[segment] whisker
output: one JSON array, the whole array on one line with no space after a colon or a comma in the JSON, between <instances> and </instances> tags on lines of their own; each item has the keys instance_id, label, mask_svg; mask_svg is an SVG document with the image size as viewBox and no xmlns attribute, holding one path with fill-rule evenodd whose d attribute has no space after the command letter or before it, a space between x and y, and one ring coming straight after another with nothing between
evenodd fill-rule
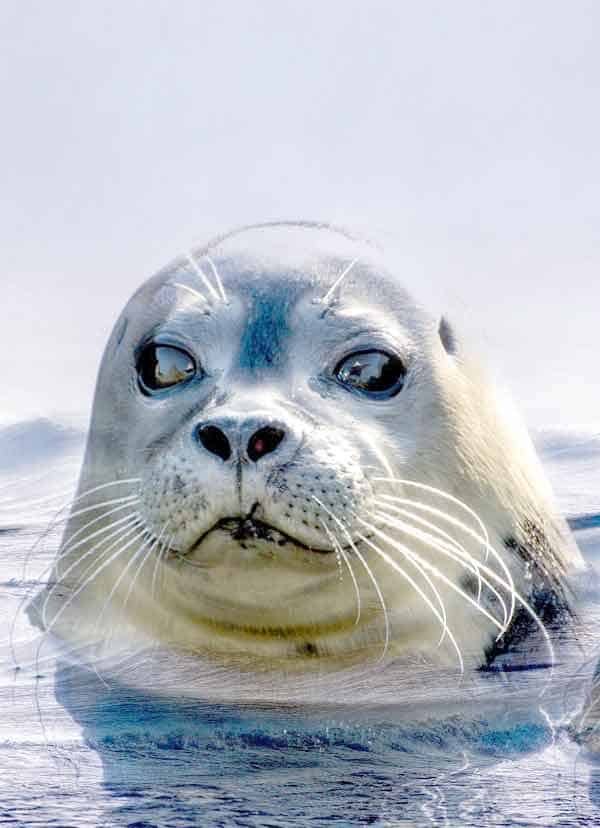
<instances>
[{"instance_id":1,"label":"whisker","mask_svg":"<svg viewBox=\"0 0 600 828\"><path fill-rule=\"evenodd\" d=\"M383 611L385 633L383 650L378 662L383 661L387 652L389 645L390 632L389 627L389 619L387 609L384 598L378 583L373 573L364 558L358 550L351 536L346 527L333 512L330 511L317 497L313 495L313 499L323 508L338 525L344 533L352 549L365 569L374 587ZM344 554L342 549L340 543L340 550Z\"/></svg>"},{"instance_id":2,"label":"whisker","mask_svg":"<svg viewBox=\"0 0 600 828\"><path fill-rule=\"evenodd\" d=\"M376 444L373 436L367 433L365 429L361 429L360 437L367 445L370 450L379 461L384 471L391 476L393 476L393 470L387 459L381 450Z\"/></svg>"},{"instance_id":3,"label":"whisker","mask_svg":"<svg viewBox=\"0 0 600 828\"><path fill-rule=\"evenodd\" d=\"M54 494L34 499L28 499L26 504L28 509L41 504L54 501L73 493L73 486L70 489L61 491ZM1 500L0 501L0 516L1 516L12 511L24 509L22 499L15 502L15 498L12 496ZM7 505L2 505L6 503Z\"/></svg>"},{"instance_id":4,"label":"whisker","mask_svg":"<svg viewBox=\"0 0 600 828\"><path fill-rule=\"evenodd\" d=\"M32 556L39 545L43 541L58 522L60 516L67 508L72 507L86 497L96 492L112 486L139 482L142 478L129 478L125 479L109 481L94 487L83 492L70 502L66 503L59 509L57 514L50 522L46 528L37 539L24 557L22 569L22 580L26 579L27 568Z\"/></svg>"},{"instance_id":5,"label":"whisker","mask_svg":"<svg viewBox=\"0 0 600 828\"><path fill-rule=\"evenodd\" d=\"M427 533L422 533L418 530L412 531L409 525L383 512L373 512L372 516L384 521L386 525L400 529L425 543L434 550L462 565L478 576L479 583L484 584L499 601L503 616L503 622L498 622L500 631L496 638L496 642L500 639L508 627L511 619L508 614L506 603L498 591L481 573L481 568L487 570L487 566L477 563L473 564L461 556L454 553L443 544L428 539ZM475 603L481 607L481 594L479 589ZM418 560L422 560L415 551L409 550L410 554L417 556ZM511 586L502 582L503 586L510 592Z\"/></svg>"},{"instance_id":6,"label":"whisker","mask_svg":"<svg viewBox=\"0 0 600 828\"><path fill-rule=\"evenodd\" d=\"M128 514L120 518L113 520L81 538L75 543L69 543L65 546L61 547L55 561L59 562L73 553L75 550L88 543L95 538L110 531L115 527L128 522L133 515L137 515L137 512L129 512ZM104 515L89 522L90 525L104 519ZM135 505L127 503L120 507L119 512L122 508ZM79 562L88 554L86 553L75 563ZM64 577L70 569L61 575Z\"/></svg>"},{"instance_id":7,"label":"whisker","mask_svg":"<svg viewBox=\"0 0 600 828\"><path fill-rule=\"evenodd\" d=\"M173 287L176 287L188 292L196 298L201 300L207 304L209 304L208 301L203 294L193 288L182 283L175 282L177 283L173 283Z\"/></svg>"},{"instance_id":8,"label":"whisker","mask_svg":"<svg viewBox=\"0 0 600 828\"><path fill-rule=\"evenodd\" d=\"M384 533L376 527L357 516L358 521L362 523L368 528L379 536L387 543L406 557L415 558L420 564L423 567L444 583L451 589L462 597L483 615L497 628L504 634L506 627L500 623L497 619L482 606L475 601L472 597L453 582L436 567L400 542L388 535Z\"/></svg>"},{"instance_id":9,"label":"whisker","mask_svg":"<svg viewBox=\"0 0 600 828\"><path fill-rule=\"evenodd\" d=\"M448 638L457 654L459 664L460 672L464 674L464 662L460 648L452 632L444 622L444 619L440 612L416 581L389 555L367 537L361 533L357 533L357 537L365 544L371 548L389 565L409 583L426 604L443 627ZM376 527L367 526L372 532Z\"/></svg>"},{"instance_id":10,"label":"whisker","mask_svg":"<svg viewBox=\"0 0 600 828\"><path fill-rule=\"evenodd\" d=\"M211 257L206 253L205 256L211 268L221 296L224 303L227 303L227 296L224 289L222 281L219 275L216 267Z\"/></svg>"},{"instance_id":11,"label":"whisker","mask_svg":"<svg viewBox=\"0 0 600 828\"><path fill-rule=\"evenodd\" d=\"M544 624L541 619L525 598L515 589L514 584L511 578L510 585L505 581L492 569L483 564L478 564L488 577L493 580L500 586L504 587L511 595L511 605L519 603L532 619L543 635L549 654L549 658L552 665L548 684L552 679L554 668L555 659L554 650L550 636ZM495 619L469 596L465 594L463 597L491 620L501 631L495 640L497 641L505 634L509 626L514 613L508 615L508 621L506 625L502 624ZM459 588L449 582L449 584L454 591L459 591ZM392 545L397 544L391 537L389 540ZM546 687L541 691L540 695L544 694Z\"/></svg>"},{"instance_id":12,"label":"whisker","mask_svg":"<svg viewBox=\"0 0 600 828\"><path fill-rule=\"evenodd\" d=\"M161 539L167 526L170 521L167 521L163 526L158 536L155 537L154 541L148 550L134 576L131 582L122 607L123 611L125 611L128 601L136 581L144 565L154 552L154 550L159 548Z\"/></svg>"},{"instance_id":13,"label":"whisker","mask_svg":"<svg viewBox=\"0 0 600 828\"><path fill-rule=\"evenodd\" d=\"M431 514L462 530L468 535L484 546L487 551L491 552L494 558L499 564L506 578L506 580L511 586L509 590L510 594L510 601L509 618L514 617L515 607L515 603L514 582L511 573L500 555L489 542L486 529L486 537L483 537L458 519L438 509L427 504L405 498L401 498L397 496L382 494L379 496L385 500L410 506L415 509ZM461 502L449 495L447 497L460 505ZM464 507L471 513L475 515L468 507ZM479 524L483 525L479 519Z\"/></svg>"},{"instance_id":14,"label":"whisker","mask_svg":"<svg viewBox=\"0 0 600 828\"><path fill-rule=\"evenodd\" d=\"M319 303L329 305L330 304L334 293L338 288L343 280L350 272L354 266L359 261L359 257L357 257L346 267L321 299Z\"/></svg>"},{"instance_id":15,"label":"whisker","mask_svg":"<svg viewBox=\"0 0 600 828\"><path fill-rule=\"evenodd\" d=\"M151 593L153 599L155 596L155 592L157 575L162 556L166 553L173 539L174 535L171 535L169 539L165 539L157 554L152 578ZM159 537L160 538L162 534L166 529L170 522L170 519L164 526Z\"/></svg>"},{"instance_id":16,"label":"whisker","mask_svg":"<svg viewBox=\"0 0 600 828\"><path fill-rule=\"evenodd\" d=\"M134 503L139 502L140 498L133 496L124 500L109 501L104 504L109 505L112 503L120 503L116 507L105 512L89 521L77 530L65 540L62 543L57 558L63 557L71 550L74 539L78 537L88 528L96 523L103 521L109 516L117 512L132 506ZM69 515L70 520L74 515Z\"/></svg>"},{"instance_id":17,"label":"whisker","mask_svg":"<svg viewBox=\"0 0 600 828\"><path fill-rule=\"evenodd\" d=\"M193 253L187 253L187 259L190 264L195 271L198 276L200 277L214 300L220 301L220 297L216 290L210 282L201 268L198 264L193 257Z\"/></svg>"},{"instance_id":18,"label":"whisker","mask_svg":"<svg viewBox=\"0 0 600 828\"><path fill-rule=\"evenodd\" d=\"M360 593L357 581L349 559L341 545L337 539L323 520L319 520L325 532L328 536L338 554L346 565L353 583L356 597L357 613L355 621L355 627L359 623L361 615L361 602Z\"/></svg>"},{"instance_id":19,"label":"whisker","mask_svg":"<svg viewBox=\"0 0 600 828\"><path fill-rule=\"evenodd\" d=\"M396 478L392 476L388 481L405 486L411 486L436 495L458 506L473 518L480 528L482 534L485 539L484 543L484 547L486 551L486 557L490 548L489 535L486 527L478 514L460 499L436 487L422 483L405 479ZM386 480L386 478L376 478L374 479Z\"/></svg>"},{"instance_id":20,"label":"whisker","mask_svg":"<svg viewBox=\"0 0 600 828\"><path fill-rule=\"evenodd\" d=\"M439 605L443 621L441 636L438 642L438 647L442 645L448 629L446 608L442 597L439 591L429 576L417 560L409 559L409 561L416 569L432 591L435 599Z\"/></svg>"},{"instance_id":21,"label":"whisker","mask_svg":"<svg viewBox=\"0 0 600 828\"><path fill-rule=\"evenodd\" d=\"M143 530L129 540L127 543L110 556L110 558L101 563L95 570L75 591L69 598L67 602L60 608L51 621L46 632L50 632L65 611L75 598L95 580L100 573L106 568L134 543L138 541L143 535Z\"/></svg>"},{"instance_id":22,"label":"whisker","mask_svg":"<svg viewBox=\"0 0 600 828\"><path fill-rule=\"evenodd\" d=\"M372 513L376 516L383 518L413 537L425 543L433 549L463 565L477 577L478 582L477 603L481 603L482 587L483 583L499 601L504 616L503 625L507 627L511 619L504 599L488 579L482 576L481 571L493 571L473 558L462 546L456 543L452 537L428 521L422 519L408 511L390 504L388 508L405 515L410 519L439 531L443 536L447 537L450 543L450 548L428 533L421 531L407 523L383 512ZM513 588L511 584L501 582L509 594Z\"/></svg>"},{"instance_id":23,"label":"whisker","mask_svg":"<svg viewBox=\"0 0 600 828\"><path fill-rule=\"evenodd\" d=\"M131 483L136 483L141 481L141 477L136 477L134 478L116 479L96 486L83 492L76 497L73 503L77 502L85 497L111 486L116 485L123 485Z\"/></svg>"},{"instance_id":24,"label":"whisker","mask_svg":"<svg viewBox=\"0 0 600 828\"><path fill-rule=\"evenodd\" d=\"M110 604L120 584L135 561L145 550L151 551L157 540L151 537L137 549L132 554L113 585L98 615L94 624L94 630L97 630L104 613ZM147 531L144 529L129 542L130 545L144 536ZM132 579L126 600L123 606L123 611L125 608L125 604L130 594L134 582ZM145 562L147 556L143 554L142 561L142 567Z\"/></svg>"},{"instance_id":25,"label":"whisker","mask_svg":"<svg viewBox=\"0 0 600 828\"><path fill-rule=\"evenodd\" d=\"M88 541L92 538L105 533L109 530L113 530L90 548L79 558L71 563L63 573L57 572L58 577L56 582L51 588L46 596L42 607L41 618L43 626L47 625L46 616L48 604L52 596L58 587L64 585L64 578L87 558L94 554L103 544L117 536L117 544L122 538L122 532L129 533L136 524L139 519L137 511L125 516L117 521L113 521L109 526L97 531L87 538L85 538L76 545L77 546ZM110 550L104 550L103 554ZM114 530L115 525L119 528Z\"/></svg>"}]
</instances>

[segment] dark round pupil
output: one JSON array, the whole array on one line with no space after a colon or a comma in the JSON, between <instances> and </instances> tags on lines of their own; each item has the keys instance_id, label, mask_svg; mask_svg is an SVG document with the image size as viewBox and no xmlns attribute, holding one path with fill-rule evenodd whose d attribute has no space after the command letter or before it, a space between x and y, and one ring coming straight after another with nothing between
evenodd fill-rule
<instances>
[{"instance_id":1,"label":"dark round pupil","mask_svg":"<svg viewBox=\"0 0 600 828\"><path fill-rule=\"evenodd\" d=\"M378 351L367 351L354 353L341 361L335 372L339 381L347 385L362 391L373 393L384 392L396 387L400 390L405 372L402 362L395 356Z\"/></svg>"},{"instance_id":2,"label":"dark round pupil","mask_svg":"<svg viewBox=\"0 0 600 828\"><path fill-rule=\"evenodd\" d=\"M144 349L138 364L138 372L143 385L152 390L157 390L175 385L191 377L195 371L195 366L193 360L186 352L172 346L150 345Z\"/></svg>"}]
</instances>

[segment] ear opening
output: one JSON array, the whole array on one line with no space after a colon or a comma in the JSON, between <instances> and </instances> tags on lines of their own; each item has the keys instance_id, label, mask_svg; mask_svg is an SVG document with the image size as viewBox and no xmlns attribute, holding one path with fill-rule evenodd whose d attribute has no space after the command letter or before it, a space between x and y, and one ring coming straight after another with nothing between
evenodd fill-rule
<instances>
[{"instance_id":1,"label":"ear opening","mask_svg":"<svg viewBox=\"0 0 600 828\"><path fill-rule=\"evenodd\" d=\"M452 327L444 315L439 320L438 333L441 341L444 348L448 354L453 355L456 353L458 347L456 337Z\"/></svg>"}]
</instances>

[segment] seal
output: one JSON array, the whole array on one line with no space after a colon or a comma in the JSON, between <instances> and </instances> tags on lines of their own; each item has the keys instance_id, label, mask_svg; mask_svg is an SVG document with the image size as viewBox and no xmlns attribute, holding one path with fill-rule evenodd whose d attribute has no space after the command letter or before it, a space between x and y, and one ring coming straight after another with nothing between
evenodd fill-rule
<instances>
[{"instance_id":1,"label":"seal","mask_svg":"<svg viewBox=\"0 0 600 828\"><path fill-rule=\"evenodd\" d=\"M79 488L49 582L28 609L38 625L72 642L101 641L132 633L185 651L252 665L286 664L291 668L363 662L412 654L459 665L483 666L536 630L562 625L574 607L567 574L583 562L553 504L552 496L524 426L463 347L449 321L429 315L400 285L400 275L375 247L340 228L309 222L281 222L240 228L182 256L139 287L118 319L102 358Z\"/></svg>"}]
</instances>

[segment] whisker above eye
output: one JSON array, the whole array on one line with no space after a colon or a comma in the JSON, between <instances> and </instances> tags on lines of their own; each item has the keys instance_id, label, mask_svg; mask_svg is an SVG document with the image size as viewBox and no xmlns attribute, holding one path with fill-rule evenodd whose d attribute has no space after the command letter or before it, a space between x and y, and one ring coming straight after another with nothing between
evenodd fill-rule
<instances>
[{"instance_id":1,"label":"whisker above eye","mask_svg":"<svg viewBox=\"0 0 600 828\"><path fill-rule=\"evenodd\" d=\"M187 260L197 274L201 279L209 292L213 300L220 301L221 297L208 278L200 266L196 261L192 252L189 252L186 256Z\"/></svg>"},{"instance_id":2,"label":"whisker above eye","mask_svg":"<svg viewBox=\"0 0 600 828\"><path fill-rule=\"evenodd\" d=\"M207 261L208 261L212 271L219 291L223 302L227 304L227 296L223 284L213 260L208 254L204 254Z\"/></svg>"},{"instance_id":3,"label":"whisker above eye","mask_svg":"<svg viewBox=\"0 0 600 828\"><path fill-rule=\"evenodd\" d=\"M335 291L338 290L343 280L350 272L358 261L360 257L355 257L350 263L340 274L325 294L320 300L320 304L327 305L331 304Z\"/></svg>"},{"instance_id":4,"label":"whisker above eye","mask_svg":"<svg viewBox=\"0 0 600 828\"><path fill-rule=\"evenodd\" d=\"M198 291L190 286L183 284L184 283L175 282L172 286L182 290L186 291L192 295L197 299L199 299L209 305L208 301L203 294Z\"/></svg>"}]
</instances>

